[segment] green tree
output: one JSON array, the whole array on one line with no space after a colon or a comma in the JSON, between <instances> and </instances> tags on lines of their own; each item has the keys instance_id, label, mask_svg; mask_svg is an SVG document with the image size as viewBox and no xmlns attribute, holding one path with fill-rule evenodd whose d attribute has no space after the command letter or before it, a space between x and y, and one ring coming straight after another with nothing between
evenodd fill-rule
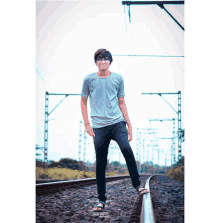
<instances>
[{"instance_id":1,"label":"green tree","mask_svg":"<svg viewBox=\"0 0 220 223\"><path fill-rule=\"evenodd\" d=\"M112 161L114 162L110 162L116 167L120 165L121 164L117 161Z\"/></svg>"},{"instance_id":2,"label":"green tree","mask_svg":"<svg viewBox=\"0 0 220 223\"><path fill-rule=\"evenodd\" d=\"M78 169L79 167L77 160L74 160L70 158L62 158L59 160L59 164L64 168L73 169Z\"/></svg>"}]
</instances>

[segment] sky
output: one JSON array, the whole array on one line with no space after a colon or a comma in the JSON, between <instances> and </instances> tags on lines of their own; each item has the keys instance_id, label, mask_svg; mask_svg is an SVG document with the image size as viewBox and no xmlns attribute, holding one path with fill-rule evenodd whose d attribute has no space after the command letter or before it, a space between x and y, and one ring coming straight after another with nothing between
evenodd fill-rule
<instances>
[{"instance_id":1,"label":"sky","mask_svg":"<svg viewBox=\"0 0 220 223\"><path fill-rule=\"evenodd\" d=\"M94 54L97 49L104 48L110 51L113 56L113 62L108 70L121 74L125 84L125 101L132 126L133 138L130 144L136 158L136 136L137 128L149 128L150 124L149 119L170 119L177 118L177 115L162 98L157 95L142 95L142 93L161 93L182 91L182 129L184 126L184 32L172 19L166 12L156 5L134 5L130 6L131 14L131 25L129 23L127 6L123 6L120 1L36 1L36 111L36 143L44 147L44 125L45 91L52 93L65 93L80 94L82 89L82 82L85 75L98 71L94 61ZM61 158L67 157L78 160L79 146L79 122L82 118L80 104L80 96L69 96L59 105L49 117L48 160L57 161ZM165 165L165 154L167 158L166 164L170 165L171 140L159 140L160 155L159 164ZM173 128L172 122L155 122L151 121L151 128L158 128L158 137L170 138L172 134L169 129ZM165 5L166 9L171 13L184 28L184 5ZM88 134L86 153L86 159L93 163L95 154L92 138ZM49 96L49 112L55 107L65 96ZM163 97L177 110L177 95L164 95ZM109 157L110 161L119 159L119 148L116 149L113 157ZM152 153L157 164L157 151L150 150L149 161L152 161ZM184 143L182 143L182 155L184 155ZM146 56L124 56L124 55L144 55ZM120 162L125 163L123 155ZM141 156L141 162L146 161ZM116 145L113 140L111 146ZM88 102L88 113L90 109ZM175 127L177 131L177 121Z\"/></svg>"}]
</instances>

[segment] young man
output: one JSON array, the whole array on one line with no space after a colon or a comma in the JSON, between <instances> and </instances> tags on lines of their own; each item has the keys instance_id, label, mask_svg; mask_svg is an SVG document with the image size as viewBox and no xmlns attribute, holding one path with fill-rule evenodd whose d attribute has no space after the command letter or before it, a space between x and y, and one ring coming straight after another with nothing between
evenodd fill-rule
<instances>
[{"instance_id":1,"label":"young man","mask_svg":"<svg viewBox=\"0 0 220 223\"><path fill-rule=\"evenodd\" d=\"M106 190L105 171L107 163L108 148L111 140L113 140L117 142L124 157L131 177L133 187L142 195L149 192L147 189L143 188L139 179L140 177L138 173L134 155L129 143L132 139L132 127L129 119L125 102L124 85L123 77L119 74L109 71L109 67L113 60L110 52L105 49L100 49L95 52L94 59L99 71L85 76L83 83L81 95L81 109L86 131L89 135L93 137L94 144L96 155L96 171L97 187L99 203L92 209L95 211L101 211L105 208L105 204L107 197L105 196ZM87 100L90 95L91 116L92 120L92 128L88 120L87 107ZM126 122L128 126L128 130L126 127Z\"/></svg>"}]
</instances>

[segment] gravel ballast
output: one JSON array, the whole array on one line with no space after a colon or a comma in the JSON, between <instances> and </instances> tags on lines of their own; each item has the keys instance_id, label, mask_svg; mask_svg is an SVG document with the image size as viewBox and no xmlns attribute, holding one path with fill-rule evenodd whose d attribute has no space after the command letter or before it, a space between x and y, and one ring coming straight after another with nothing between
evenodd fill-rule
<instances>
[{"instance_id":1,"label":"gravel ballast","mask_svg":"<svg viewBox=\"0 0 220 223\"><path fill-rule=\"evenodd\" d=\"M150 188L151 198L154 210L154 212L156 223L163 222L175 222L181 223L184 222L184 182L177 181L170 178L166 176L154 176L150 181Z\"/></svg>"},{"instance_id":2,"label":"gravel ballast","mask_svg":"<svg viewBox=\"0 0 220 223\"><path fill-rule=\"evenodd\" d=\"M98 203L97 192L97 185L90 185L84 186L80 188L74 189L67 189L57 192L53 194L37 196L36 199L36 223L45 222L111 222L127 222L130 212L134 205L136 199L138 195L137 191L132 187L131 179L124 179L118 181L106 182L106 186L107 194L106 207L103 212L95 212L91 209Z\"/></svg>"},{"instance_id":3,"label":"gravel ballast","mask_svg":"<svg viewBox=\"0 0 220 223\"><path fill-rule=\"evenodd\" d=\"M106 197L107 195L106 207L103 212L95 212L91 209L98 203L97 194L97 185L88 185L78 188L69 188L53 193L46 195L42 195L36 196L36 223L46 223L53 222L57 223L72 222L127 222L138 196L137 192L133 187L130 179L124 179L118 181L106 182L107 190ZM153 206L155 206L155 214L156 222L184 222L184 187L183 183L171 179L165 176L155 176L150 181L150 189ZM146 180L148 176L141 176L141 180L142 184Z\"/></svg>"}]
</instances>

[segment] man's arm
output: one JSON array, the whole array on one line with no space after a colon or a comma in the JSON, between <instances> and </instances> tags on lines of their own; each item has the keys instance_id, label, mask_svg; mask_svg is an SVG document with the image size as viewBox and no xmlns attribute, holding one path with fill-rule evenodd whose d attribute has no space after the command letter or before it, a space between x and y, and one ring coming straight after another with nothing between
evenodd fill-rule
<instances>
[{"instance_id":1,"label":"man's arm","mask_svg":"<svg viewBox=\"0 0 220 223\"><path fill-rule=\"evenodd\" d=\"M83 97L81 97L81 109L83 118L86 131L90 136L95 137L95 133L94 133L92 128L90 124L88 119L87 106L87 98Z\"/></svg>"},{"instance_id":2,"label":"man's arm","mask_svg":"<svg viewBox=\"0 0 220 223\"><path fill-rule=\"evenodd\" d=\"M89 124L87 109L87 98L83 97L81 97L81 110L84 122L84 124L85 126L88 122Z\"/></svg>"},{"instance_id":3,"label":"man's arm","mask_svg":"<svg viewBox=\"0 0 220 223\"><path fill-rule=\"evenodd\" d=\"M128 115L127 108L125 102L124 97L119 97L119 104L120 110L121 110L125 120L128 126L128 133L129 143L132 139L132 128Z\"/></svg>"}]
</instances>

